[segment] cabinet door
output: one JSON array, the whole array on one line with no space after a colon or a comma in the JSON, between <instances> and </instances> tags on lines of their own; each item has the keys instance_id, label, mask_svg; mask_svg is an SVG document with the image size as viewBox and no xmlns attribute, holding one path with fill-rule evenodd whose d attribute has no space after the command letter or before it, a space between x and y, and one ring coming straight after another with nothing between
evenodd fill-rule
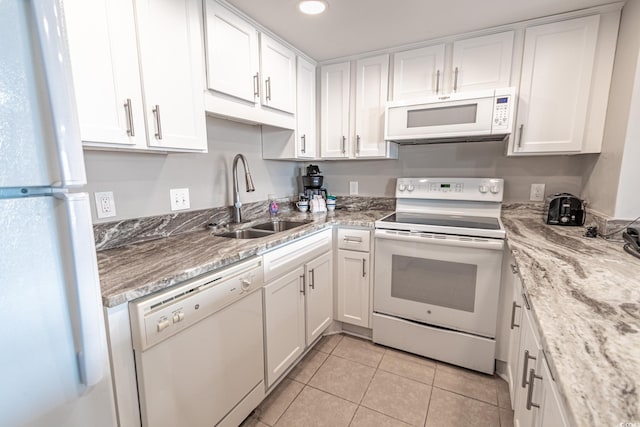
<instances>
[{"instance_id":1,"label":"cabinet door","mask_svg":"<svg viewBox=\"0 0 640 427\"><path fill-rule=\"evenodd\" d=\"M370 253L365 253L346 250L339 250L337 260L338 260L337 307L337 320L347 323L369 328L370 302Z\"/></svg>"},{"instance_id":2,"label":"cabinet door","mask_svg":"<svg viewBox=\"0 0 640 427\"><path fill-rule=\"evenodd\" d=\"M530 373L532 369L535 371L541 353L538 339L536 335L535 326L532 321L530 310L525 310L522 317L521 332L519 355L517 374L515 378L516 394L514 408L514 425L524 427L534 426L538 415L536 407L527 408L527 403L529 387ZM540 386L536 389L534 383L534 391L537 391L531 398L537 402L540 402Z\"/></svg>"},{"instance_id":3,"label":"cabinet door","mask_svg":"<svg viewBox=\"0 0 640 427\"><path fill-rule=\"evenodd\" d=\"M149 145L166 149L207 151L204 105L203 76L200 3L196 0L137 0L136 5L142 80L145 96L145 112L148 125Z\"/></svg>"},{"instance_id":4,"label":"cabinet door","mask_svg":"<svg viewBox=\"0 0 640 427\"><path fill-rule=\"evenodd\" d=\"M345 158L349 156L348 149L350 141L349 134L350 62L335 64L321 67L321 158Z\"/></svg>"},{"instance_id":5,"label":"cabinet door","mask_svg":"<svg viewBox=\"0 0 640 427\"><path fill-rule=\"evenodd\" d=\"M101 146L108 144L123 148L147 148L139 69L133 6L131 0L101 0L93 1L69 0L64 3L75 93L82 139L84 144Z\"/></svg>"},{"instance_id":6,"label":"cabinet door","mask_svg":"<svg viewBox=\"0 0 640 427\"><path fill-rule=\"evenodd\" d=\"M515 402L518 380L517 370L518 366L521 334L521 329L523 308L522 289L521 281L517 273L515 273L511 284L513 295L510 305L509 340L507 367L507 372L509 384L509 390L512 407L515 407Z\"/></svg>"},{"instance_id":7,"label":"cabinet door","mask_svg":"<svg viewBox=\"0 0 640 427\"><path fill-rule=\"evenodd\" d=\"M357 61L355 122L355 157L385 157L386 143L384 139L384 115L385 107L388 97L388 77L389 55L382 55Z\"/></svg>"},{"instance_id":8,"label":"cabinet door","mask_svg":"<svg viewBox=\"0 0 640 427\"><path fill-rule=\"evenodd\" d=\"M562 402L545 357L541 357L541 361L537 364L541 379L537 379L534 387L542 387L542 396L539 410L539 414L537 426L544 427L548 426L563 427L570 425L565 414ZM541 351L541 356L544 354Z\"/></svg>"},{"instance_id":9,"label":"cabinet door","mask_svg":"<svg viewBox=\"0 0 640 427\"><path fill-rule=\"evenodd\" d=\"M309 262L306 266L306 284L307 288L306 305L306 342L308 346L314 341L321 336L322 332L329 326L333 318L333 291L332 268L332 252L328 252L313 261Z\"/></svg>"},{"instance_id":10,"label":"cabinet door","mask_svg":"<svg viewBox=\"0 0 640 427\"><path fill-rule=\"evenodd\" d=\"M260 35L260 52L262 89L261 103L266 106L283 111L291 113L295 113L296 80L296 58L294 52L262 33Z\"/></svg>"},{"instance_id":11,"label":"cabinet door","mask_svg":"<svg viewBox=\"0 0 640 427\"><path fill-rule=\"evenodd\" d=\"M209 89L239 98L254 103L259 95L259 61L258 38L256 29L251 25L213 0L206 0L205 5L206 10L205 17L207 85Z\"/></svg>"},{"instance_id":12,"label":"cabinet door","mask_svg":"<svg viewBox=\"0 0 640 427\"><path fill-rule=\"evenodd\" d=\"M452 82L452 92L500 88L509 86L511 71L513 47L514 31L508 31L500 33L457 41L453 43Z\"/></svg>"},{"instance_id":13,"label":"cabinet door","mask_svg":"<svg viewBox=\"0 0 640 427\"><path fill-rule=\"evenodd\" d=\"M394 57L393 99L398 100L425 97L437 94L443 90L445 44L432 46L396 53Z\"/></svg>"},{"instance_id":14,"label":"cabinet door","mask_svg":"<svg viewBox=\"0 0 640 427\"><path fill-rule=\"evenodd\" d=\"M297 57L297 106L296 153L298 158L315 158L317 154L316 125L316 71L315 66L302 58Z\"/></svg>"},{"instance_id":15,"label":"cabinet door","mask_svg":"<svg viewBox=\"0 0 640 427\"><path fill-rule=\"evenodd\" d=\"M560 152L577 152L581 150L585 128L596 44L599 25L599 15L531 27L526 30L519 98L514 152L529 153Z\"/></svg>"},{"instance_id":16,"label":"cabinet door","mask_svg":"<svg viewBox=\"0 0 640 427\"><path fill-rule=\"evenodd\" d=\"M273 281L264 287L265 333L267 377L267 387L271 386L293 363L303 352L305 348L305 322L304 297L305 287L304 283L305 277L305 271L303 267L299 268Z\"/></svg>"}]
</instances>

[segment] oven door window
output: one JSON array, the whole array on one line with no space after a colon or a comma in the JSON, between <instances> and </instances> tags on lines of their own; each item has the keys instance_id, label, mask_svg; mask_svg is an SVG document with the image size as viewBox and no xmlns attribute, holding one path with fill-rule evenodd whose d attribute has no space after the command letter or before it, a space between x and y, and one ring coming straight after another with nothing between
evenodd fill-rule
<instances>
[{"instance_id":1,"label":"oven door window","mask_svg":"<svg viewBox=\"0 0 640 427\"><path fill-rule=\"evenodd\" d=\"M392 255L391 297L462 311L474 312L477 280L477 265L420 258L401 255Z\"/></svg>"}]
</instances>

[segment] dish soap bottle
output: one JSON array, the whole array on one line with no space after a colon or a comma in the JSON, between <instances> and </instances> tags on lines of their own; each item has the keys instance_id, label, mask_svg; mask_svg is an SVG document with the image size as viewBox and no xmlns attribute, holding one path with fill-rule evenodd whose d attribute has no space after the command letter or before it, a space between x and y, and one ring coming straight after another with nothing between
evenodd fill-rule
<instances>
[{"instance_id":1,"label":"dish soap bottle","mask_svg":"<svg viewBox=\"0 0 640 427\"><path fill-rule=\"evenodd\" d=\"M272 218L275 218L279 210L279 208L276 200L275 195L270 194L269 197L270 201L269 206L269 211L271 215Z\"/></svg>"}]
</instances>

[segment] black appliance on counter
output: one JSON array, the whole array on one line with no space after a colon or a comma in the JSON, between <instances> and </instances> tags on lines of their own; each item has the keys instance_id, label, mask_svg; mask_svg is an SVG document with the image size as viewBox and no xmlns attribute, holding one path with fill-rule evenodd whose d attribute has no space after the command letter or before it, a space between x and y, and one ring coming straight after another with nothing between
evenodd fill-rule
<instances>
[{"instance_id":1,"label":"black appliance on counter","mask_svg":"<svg viewBox=\"0 0 640 427\"><path fill-rule=\"evenodd\" d=\"M303 191L303 195L310 200L316 195L321 195L325 200L327 195L327 190L323 186L323 181L324 177L320 174L321 172L318 165L309 165L306 169L307 174L301 177L302 181Z\"/></svg>"},{"instance_id":2,"label":"black appliance on counter","mask_svg":"<svg viewBox=\"0 0 640 427\"><path fill-rule=\"evenodd\" d=\"M582 200L571 194L567 193L559 193L547 198L545 203L546 223L552 225L577 226L582 226L585 222L586 213L584 203Z\"/></svg>"}]
</instances>

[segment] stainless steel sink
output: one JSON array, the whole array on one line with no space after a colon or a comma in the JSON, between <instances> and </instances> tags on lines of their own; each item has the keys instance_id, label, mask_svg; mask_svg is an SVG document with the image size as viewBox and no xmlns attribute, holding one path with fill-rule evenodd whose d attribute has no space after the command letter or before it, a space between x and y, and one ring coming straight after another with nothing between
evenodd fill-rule
<instances>
[{"instance_id":1,"label":"stainless steel sink","mask_svg":"<svg viewBox=\"0 0 640 427\"><path fill-rule=\"evenodd\" d=\"M290 221L271 221L263 223L254 226L251 228L258 230L266 230L274 232L280 232L289 230L298 227L308 224L306 222Z\"/></svg>"},{"instance_id":2,"label":"stainless steel sink","mask_svg":"<svg viewBox=\"0 0 640 427\"><path fill-rule=\"evenodd\" d=\"M250 229L241 229L243 230L238 230L224 233L217 236L223 237L239 239L251 239L263 237L268 236L274 234L273 231L258 230Z\"/></svg>"}]
</instances>

